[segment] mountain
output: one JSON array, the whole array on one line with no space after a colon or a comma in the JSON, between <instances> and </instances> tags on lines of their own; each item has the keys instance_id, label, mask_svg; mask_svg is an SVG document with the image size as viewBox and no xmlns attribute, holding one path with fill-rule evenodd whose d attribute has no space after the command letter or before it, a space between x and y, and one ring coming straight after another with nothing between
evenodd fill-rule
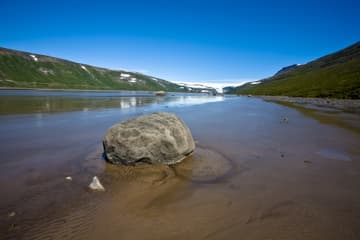
<instances>
[{"instance_id":1,"label":"mountain","mask_svg":"<svg viewBox=\"0 0 360 240\"><path fill-rule=\"evenodd\" d=\"M301 64L295 64L288 66L284 67L276 73L275 74L274 76L278 76L289 72L295 68L299 66L301 66Z\"/></svg>"},{"instance_id":2,"label":"mountain","mask_svg":"<svg viewBox=\"0 0 360 240\"><path fill-rule=\"evenodd\" d=\"M245 84L236 88L234 93L241 94L266 95L281 95L297 97L322 97L337 98L360 99L360 41L350 46L337 52L325 56L303 65L293 65L284 68L271 77L258 81Z\"/></svg>"},{"instance_id":3,"label":"mountain","mask_svg":"<svg viewBox=\"0 0 360 240\"><path fill-rule=\"evenodd\" d=\"M224 94L227 94L235 91L236 88L232 86L227 86L222 88Z\"/></svg>"},{"instance_id":4,"label":"mountain","mask_svg":"<svg viewBox=\"0 0 360 240\"><path fill-rule=\"evenodd\" d=\"M187 90L178 85L165 80L135 72L131 72L119 70L112 70L83 64L48 56L2 48L0 48L0 87L31 88L68 89L121 90L176 91L185 91Z\"/></svg>"},{"instance_id":5,"label":"mountain","mask_svg":"<svg viewBox=\"0 0 360 240\"><path fill-rule=\"evenodd\" d=\"M179 85L187 91L189 91L197 93L205 93L209 94L214 95L218 94L218 92L215 88L201 84L197 83L182 83L178 82L177 84Z\"/></svg>"}]
</instances>

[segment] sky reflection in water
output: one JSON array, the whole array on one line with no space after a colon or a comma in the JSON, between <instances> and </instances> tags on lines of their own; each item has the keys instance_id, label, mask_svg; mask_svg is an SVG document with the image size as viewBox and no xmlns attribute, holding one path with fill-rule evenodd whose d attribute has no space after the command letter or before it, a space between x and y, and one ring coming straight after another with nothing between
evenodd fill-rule
<instances>
[{"instance_id":1,"label":"sky reflection in water","mask_svg":"<svg viewBox=\"0 0 360 240\"><path fill-rule=\"evenodd\" d=\"M128 109L143 106L174 107L200 104L212 102L224 101L224 96L211 96L204 94L188 94L170 93L165 97L157 97L148 92L91 92L37 91L26 91L22 90L16 91L0 90L0 114L4 115L19 114L48 113L52 113L78 111L86 112L91 110L102 109Z\"/></svg>"}]
</instances>

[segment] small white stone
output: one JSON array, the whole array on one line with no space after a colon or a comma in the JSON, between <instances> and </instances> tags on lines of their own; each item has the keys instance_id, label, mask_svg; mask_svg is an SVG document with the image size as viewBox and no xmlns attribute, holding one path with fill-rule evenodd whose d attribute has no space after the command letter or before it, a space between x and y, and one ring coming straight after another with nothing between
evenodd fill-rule
<instances>
[{"instance_id":1,"label":"small white stone","mask_svg":"<svg viewBox=\"0 0 360 240\"><path fill-rule=\"evenodd\" d=\"M105 189L102 185L99 180L96 176L94 176L92 181L89 186L90 189L98 191L105 191Z\"/></svg>"},{"instance_id":2,"label":"small white stone","mask_svg":"<svg viewBox=\"0 0 360 240\"><path fill-rule=\"evenodd\" d=\"M72 177L71 176L67 176L65 179L69 181L72 181Z\"/></svg>"},{"instance_id":3,"label":"small white stone","mask_svg":"<svg viewBox=\"0 0 360 240\"><path fill-rule=\"evenodd\" d=\"M11 212L8 214L9 217L13 217L17 214L14 212L15 211Z\"/></svg>"}]
</instances>

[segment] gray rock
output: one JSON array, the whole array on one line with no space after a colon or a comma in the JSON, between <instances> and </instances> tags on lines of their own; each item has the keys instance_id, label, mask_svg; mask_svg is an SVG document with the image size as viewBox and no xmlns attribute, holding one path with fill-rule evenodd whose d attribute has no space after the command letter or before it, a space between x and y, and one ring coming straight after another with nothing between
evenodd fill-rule
<instances>
[{"instance_id":1,"label":"gray rock","mask_svg":"<svg viewBox=\"0 0 360 240\"><path fill-rule=\"evenodd\" d=\"M103 142L106 159L113 163L134 164L143 162L150 163L173 164L180 162L187 156L193 152L195 148L195 144L190 131L183 121L174 114L163 112L159 112L148 115L141 116L112 126L107 132Z\"/></svg>"}]
</instances>

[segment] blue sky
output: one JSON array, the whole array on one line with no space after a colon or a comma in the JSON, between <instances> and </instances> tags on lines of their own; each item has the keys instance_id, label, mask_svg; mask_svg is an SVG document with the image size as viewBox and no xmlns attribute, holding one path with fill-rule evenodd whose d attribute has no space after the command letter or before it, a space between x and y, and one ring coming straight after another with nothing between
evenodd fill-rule
<instances>
[{"instance_id":1,"label":"blue sky","mask_svg":"<svg viewBox=\"0 0 360 240\"><path fill-rule=\"evenodd\" d=\"M129 1L31 1L1 0L0 5L0 46L60 57L83 63L115 69L124 69L142 72L169 80L187 82L240 83L247 80L257 80L271 75L284 66L296 63L303 63L345 47L360 40L360 1L255 1L209 1Z\"/></svg>"}]
</instances>

